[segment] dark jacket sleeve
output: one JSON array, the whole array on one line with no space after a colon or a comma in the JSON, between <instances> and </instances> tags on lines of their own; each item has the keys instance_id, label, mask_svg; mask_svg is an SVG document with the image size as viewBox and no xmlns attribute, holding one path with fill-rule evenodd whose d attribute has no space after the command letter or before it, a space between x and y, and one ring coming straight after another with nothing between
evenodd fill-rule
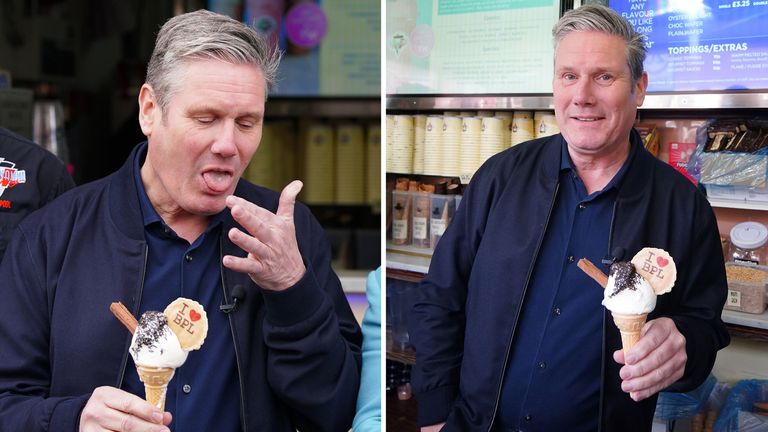
<instances>
[{"instance_id":1,"label":"dark jacket sleeve","mask_svg":"<svg viewBox=\"0 0 768 432\"><path fill-rule=\"evenodd\" d=\"M412 374L413 391L418 401L418 424L424 426L446 421L458 395L460 372L463 355L466 317L465 312L469 280L475 255L484 229L493 191L490 179L482 174L494 171L491 167L496 159L490 159L474 177L453 220L440 240L433 254L428 273L418 288L415 303L410 313L408 325L409 339L416 353L416 362Z\"/></svg>"},{"instance_id":2,"label":"dark jacket sleeve","mask_svg":"<svg viewBox=\"0 0 768 432\"><path fill-rule=\"evenodd\" d=\"M698 201L695 215L699 215L691 226L693 230L689 239L688 252L684 264L687 282L679 300L681 307L671 317L686 340L687 361L684 376L667 390L679 392L684 392L696 389L707 378L714 364L718 350L728 345L730 337L721 319L721 314L727 295L727 284L719 233L713 211L703 197Z\"/></svg>"},{"instance_id":3,"label":"dark jacket sleeve","mask_svg":"<svg viewBox=\"0 0 768 432\"><path fill-rule=\"evenodd\" d=\"M51 376L49 352L49 308L51 304L44 281L46 271L38 254L33 253L38 249L28 244L23 229L19 227L0 265L0 317L0 340L2 344L0 351L0 431L77 431L80 413L90 395L67 397L49 397Z\"/></svg>"},{"instance_id":4,"label":"dark jacket sleeve","mask_svg":"<svg viewBox=\"0 0 768 432\"><path fill-rule=\"evenodd\" d=\"M331 267L330 247L320 226L305 207L297 205L295 223L306 270L304 277L294 286L282 292L263 290L266 309L266 318L264 324L264 338L269 350L267 366L267 375L272 389L294 412L294 422L299 430L338 431L350 429L353 420L360 378L362 334L337 277Z\"/></svg>"}]
</instances>

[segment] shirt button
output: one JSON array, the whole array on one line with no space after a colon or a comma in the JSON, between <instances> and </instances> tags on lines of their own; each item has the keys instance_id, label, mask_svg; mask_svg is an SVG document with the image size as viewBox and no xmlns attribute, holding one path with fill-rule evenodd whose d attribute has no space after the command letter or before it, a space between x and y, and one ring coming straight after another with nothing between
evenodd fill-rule
<instances>
[{"instance_id":1,"label":"shirt button","mask_svg":"<svg viewBox=\"0 0 768 432\"><path fill-rule=\"evenodd\" d=\"M187 394L191 393L191 386L188 384L184 384L182 388L183 393Z\"/></svg>"},{"instance_id":2,"label":"shirt button","mask_svg":"<svg viewBox=\"0 0 768 432\"><path fill-rule=\"evenodd\" d=\"M554 315L555 315L559 316L561 313L561 311L559 307L555 307L553 310Z\"/></svg>"},{"instance_id":3,"label":"shirt button","mask_svg":"<svg viewBox=\"0 0 768 432\"><path fill-rule=\"evenodd\" d=\"M544 362L540 362L538 365L539 368L541 369L545 369L546 367L546 363Z\"/></svg>"},{"instance_id":4,"label":"shirt button","mask_svg":"<svg viewBox=\"0 0 768 432\"><path fill-rule=\"evenodd\" d=\"M530 422L532 420L532 416L530 415L526 415L524 418L524 420Z\"/></svg>"},{"instance_id":5,"label":"shirt button","mask_svg":"<svg viewBox=\"0 0 768 432\"><path fill-rule=\"evenodd\" d=\"M184 258L186 262L191 262L193 258L192 258L191 254L186 254Z\"/></svg>"},{"instance_id":6,"label":"shirt button","mask_svg":"<svg viewBox=\"0 0 768 432\"><path fill-rule=\"evenodd\" d=\"M574 257L573 255L569 255L567 258L567 262L569 263L573 263L574 261Z\"/></svg>"}]
</instances>

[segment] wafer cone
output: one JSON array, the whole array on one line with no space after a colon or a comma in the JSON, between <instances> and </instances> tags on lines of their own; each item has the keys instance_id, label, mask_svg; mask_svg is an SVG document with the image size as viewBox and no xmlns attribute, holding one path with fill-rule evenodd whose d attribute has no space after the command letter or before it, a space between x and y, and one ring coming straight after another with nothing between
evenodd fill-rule
<instances>
[{"instance_id":1,"label":"wafer cone","mask_svg":"<svg viewBox=\"0 0 768 432\"><path fill-rule=\"evenodd\" d=\"M167 387L175 372L175 368L151 367L137 365L137 369L140 379L145 384L145 399L160 410L164 411Z\"/></svg>"},{"instance_id":2,"label":"wafer cone","mask_svg":"<svg viewBox=\"0 0 768 432\"><path fill-rule=\"evenodd\" d=\"M613 312L612 313L615 325L619 328L621 336L623 350L626 357L628 352L640 338L640 332L647 319L647 314L624 314Z\"/></svg>"}]
</instances>

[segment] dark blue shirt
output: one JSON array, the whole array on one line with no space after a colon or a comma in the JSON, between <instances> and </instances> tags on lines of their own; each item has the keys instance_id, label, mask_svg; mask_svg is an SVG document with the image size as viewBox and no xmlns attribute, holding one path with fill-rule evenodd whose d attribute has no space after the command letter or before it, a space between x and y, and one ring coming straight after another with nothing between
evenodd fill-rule
<instances>
[{"instance_id":1,"label":"dark blue shirt","mask_svg":"<svg viewBox=\"0 0 768 432\"><path fill-rule=\"evenodd\" d=\"M603 294L598 285L577 267L578 260L585 257L607 272L600 260L608 256L610 226L619 185L637 149L633 147L627 160L604 189L588 195L584 184L573 169L565 141L563 139L558 193L544 239L524 301L511 348L503 384L498 420L503 429L525 431L592 431L597 429L601 373Z\"/></svg>"},{"instance_id":2,"label":"dark blue shirt","mask_svg":"<svg viewBox=\"0 0 768 432\"><path fill-rule=\"evenodd\" d=\"M207 312L209 327L207 336L201 349L190 352L186 361L176 372L168 387L165 409L173 414L172 431L240 431L240 393L237 373L233 339L227 314L218 311L223 298L220 264L220 248L219 241L222 213L214 217L203 234L191 244L179 236L164 222L150 203L140 177L140 167L146 155L139 153L134 164L134 176L138 191L148 247L147 266L139 312L150 310L163 311L168 304L179 297L186 297L201 303ZM144 387L139 379L130 355L123 385L124 390L144 397Z\"/></svg>"}]
</instances>

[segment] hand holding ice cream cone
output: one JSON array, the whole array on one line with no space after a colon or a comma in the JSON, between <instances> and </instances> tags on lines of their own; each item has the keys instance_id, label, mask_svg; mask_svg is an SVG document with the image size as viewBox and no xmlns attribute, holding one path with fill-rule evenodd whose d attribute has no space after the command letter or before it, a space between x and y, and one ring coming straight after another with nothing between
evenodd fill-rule
<instances>
[{"instance_id":1,"label":"hand holding ice cream cone","mask_svg":"<svg viewBox=\"0 0 768 432\"><path fill-rule=\"evenodd\" d=\"M628 262L613 264L608 277L586 260L579 262L579 267L605 289L603 303L611 312L622 338L622 349L614 352L614 360L625 365L620 369L621 387L633 400L638 401L648 398L664 389L682 377L687 360L685 337L680 332L671 318L663 317L657 318L646 324L647 315L656 307L656 296L670 291L676 280L676 268L674 262L667 252L653 248L643 248ZM632 351L632 347L641 339L641 333L647 342Z\"/></svg>"},{"instance_id":2,"label":"hand holding ice cream cone","mask_svg":"<svg viewBox=\"0 0 768 432\"><path fill-rule=\"evenodd\" d=\"M578 264L581 269L605 288L604 297L602 304L611 312L615 323L621 332L623 350L626 355L638 340L648 315L656 307L656 296L670 291L676 279L676 267L672 258L665 250L653 248L644 248L629 262L617 262L611 265L608 278L588 260L582 259Z\"/></svg>"},{"instance_id":3,"label":"hand holding ice cream cone","mask_svg":"<svg viewBox=\"0 0 768 432\"><path fill-rule=\"evenodd\" d=\"M189 351L199 349L207 334L208 325L206 312L198 302L184 298L178 298L167 307L164 312L147 311L142 314L141 319L137 322L131 313L120 303L114 303L109 307L113 313L133 334L131 346L129 351L133 358L140 380L144 383L146 400L160 410L164 410L165 397L168 384L173 377L176 369L185 362Z\"/></svg>"}]
</instances>

